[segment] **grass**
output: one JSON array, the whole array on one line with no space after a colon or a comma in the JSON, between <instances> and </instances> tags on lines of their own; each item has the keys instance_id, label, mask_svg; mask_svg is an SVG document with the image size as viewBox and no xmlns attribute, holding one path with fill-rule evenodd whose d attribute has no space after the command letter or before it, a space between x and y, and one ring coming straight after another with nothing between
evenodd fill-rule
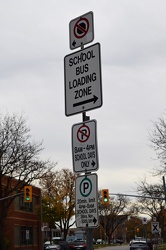
<instances>
[{"instance_id":1,"label":"grass","mask_svg":"<svg viewBox=\"0 0 166 250\"><path fill-rule=\"evenodd\" d=\"M94 247L94 249L100 249L98 248L108 247L109 245L109 247L113 246L117 246L117 244L96 244L98 245L93 245ZM166 249L162 249L162 250L166 250Z\"/></svg>"},{"instance_id":2,"label":"grass","mask_svg":"<svg viewBox=\"0 0 166 250\"><path fill-rule=\"evenodd\" d=\"M106 247L110 245L106 244L96 244L98 245L93 245L94 247L94 249L98 249L102 247Z\"/></svg>"},{"instance_id":3,"label":"grass","mask_svg":"<svg viewBox=\"0 0 166 250\"><path fill-rule=\"evenodd\" d=\"M158 246L158 250L166 250L166 244L159 244Z\"/></svg>"}]
</instances>

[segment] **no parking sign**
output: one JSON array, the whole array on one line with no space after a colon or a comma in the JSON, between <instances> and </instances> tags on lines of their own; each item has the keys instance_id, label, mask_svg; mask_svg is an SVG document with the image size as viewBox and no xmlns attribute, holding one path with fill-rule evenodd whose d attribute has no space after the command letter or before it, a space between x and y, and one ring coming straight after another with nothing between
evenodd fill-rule
<instances>
[{"instance_id":1,"label":"no parking sign","mask_svg":"<svg viewBox=\"0 0 166 250\"><path fill-rule=\"evenodd\" d=\"M73 169L75 173L83 172L87 171L89 172L98 170L99 167L98 160L97 140L96 131L97 124L96 120L91 120L86 122L75 124L72 127L72 147L73 165Z\"/></svg>"},{"instance_id":2,"label":"no parking sign","mask_svg":"<svg viewBox=\"0 0 166 250\"><path fill-rule=\"evenodd\" d=\"M94 33L93 16L93 12L91 11L87 13L70 21L69 25L70 41L70 49L72 50L81 46L82 45L92 42L94 39Z\"/></svg>"}]
</instances>

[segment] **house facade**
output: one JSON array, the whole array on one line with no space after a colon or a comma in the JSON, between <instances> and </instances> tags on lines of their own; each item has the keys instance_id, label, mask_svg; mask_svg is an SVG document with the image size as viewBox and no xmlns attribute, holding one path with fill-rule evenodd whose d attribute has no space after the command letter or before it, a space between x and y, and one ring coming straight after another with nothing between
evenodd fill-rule
<instances>
[{"instance_id":1,"label":"house facade","mask_svg":"<svg viewBox=\"0 0 166 250\"><path fill-rule=\"evenodd\" d=\"M23 193L15 198L13 203L11 204L5 224L5 236L6 244L10 247L7 249L14 250L21 250L25 249L32 250L37 250L42 249L43 243L41 227L41 217L36 211L37 206L40 206L41 200L41 190L38 188L33 186L32 188L33 198L32 202L24 202L24 197Z\"/></svg>"}]
</instances>

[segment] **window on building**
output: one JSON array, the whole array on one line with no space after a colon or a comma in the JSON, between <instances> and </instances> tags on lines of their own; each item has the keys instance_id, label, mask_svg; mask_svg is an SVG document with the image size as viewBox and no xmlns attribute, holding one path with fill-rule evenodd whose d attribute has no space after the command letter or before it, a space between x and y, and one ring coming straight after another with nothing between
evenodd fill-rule
<instances>
[{"instance_id":1,"label":"window on building","mask_svg":"<svg viewBox=\"0 0 166 250\"><path fill-rule=\"evenodd\" d=\"M31 202L24 202L24 196L22 195L20 195L19 200L19 210L22 210L28 212L33 212L33 207ZM17 206L18 208L18 205Z\"/></svg>"},{"instance_id":2,"label":"window on building","mask_svg":"<svg viewBox=\"0 0 166 250\"><path fill-rule=\"evenodd\" d=\"M27 202L27 203L24 202L24 198L23 195L21 195L17 197L14 199L14 204L15 210L20 210L29 212L33 212L33 207L31 202Z\"/></svg>"},{"instance_id":3,"label":"window on building","mask_svg":"<svg viewBox=\"0 0 166 250\"><path fill-rule=\"evenodd\" d=\"M38 198L37 196L33 196L33 200L31 204L31 202L24 202L24 197L25 196L21 195L16 197L15 196L14 203L15 210L20 210L29 212L33 212L33 208L38 204Z\"/></svg>"},{"instance_id":4,"label":"window on building","mask_svg":"<svg viewBox=\"0 0 166 250\"><path fill-rule=\"evenodd\" d=\"M30 227L22 226L21 229L21 245L32 245L32 227Z\"/></svg>"}]
</instances>

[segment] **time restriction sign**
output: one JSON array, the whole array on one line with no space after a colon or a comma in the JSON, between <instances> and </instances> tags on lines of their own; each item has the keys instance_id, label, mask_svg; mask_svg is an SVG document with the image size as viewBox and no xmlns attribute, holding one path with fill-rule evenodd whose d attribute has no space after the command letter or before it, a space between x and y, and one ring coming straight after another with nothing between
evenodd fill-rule
<instances>
[{"instance_id":1,"label":"time restriction sign","mask_svg":"<svg viewBox=\"0 0 166 250\"><path fill-rule=\"evenodd\" d=\"M98 170L99 166L98 161L98 156L96 132L97 123L96 120L92 120L85 122L76 124L72 126L72 147L73 165L73 169L75 173L83 172L88 171L94 171Z\"/></svg>"},{"instance_id":2,"label":"time restriction sign","mask_svg":"<svg viewBox=\"0 0 166 250\"><path fill-rule=\"evenodd\" d=\"M75 206L76 226L79 227L98 227L99 223L98 212L98 179L96 174L90 174L88 175L82 176L78 176L76 179L76 199Z\"/></svg>"}]
</instances>

